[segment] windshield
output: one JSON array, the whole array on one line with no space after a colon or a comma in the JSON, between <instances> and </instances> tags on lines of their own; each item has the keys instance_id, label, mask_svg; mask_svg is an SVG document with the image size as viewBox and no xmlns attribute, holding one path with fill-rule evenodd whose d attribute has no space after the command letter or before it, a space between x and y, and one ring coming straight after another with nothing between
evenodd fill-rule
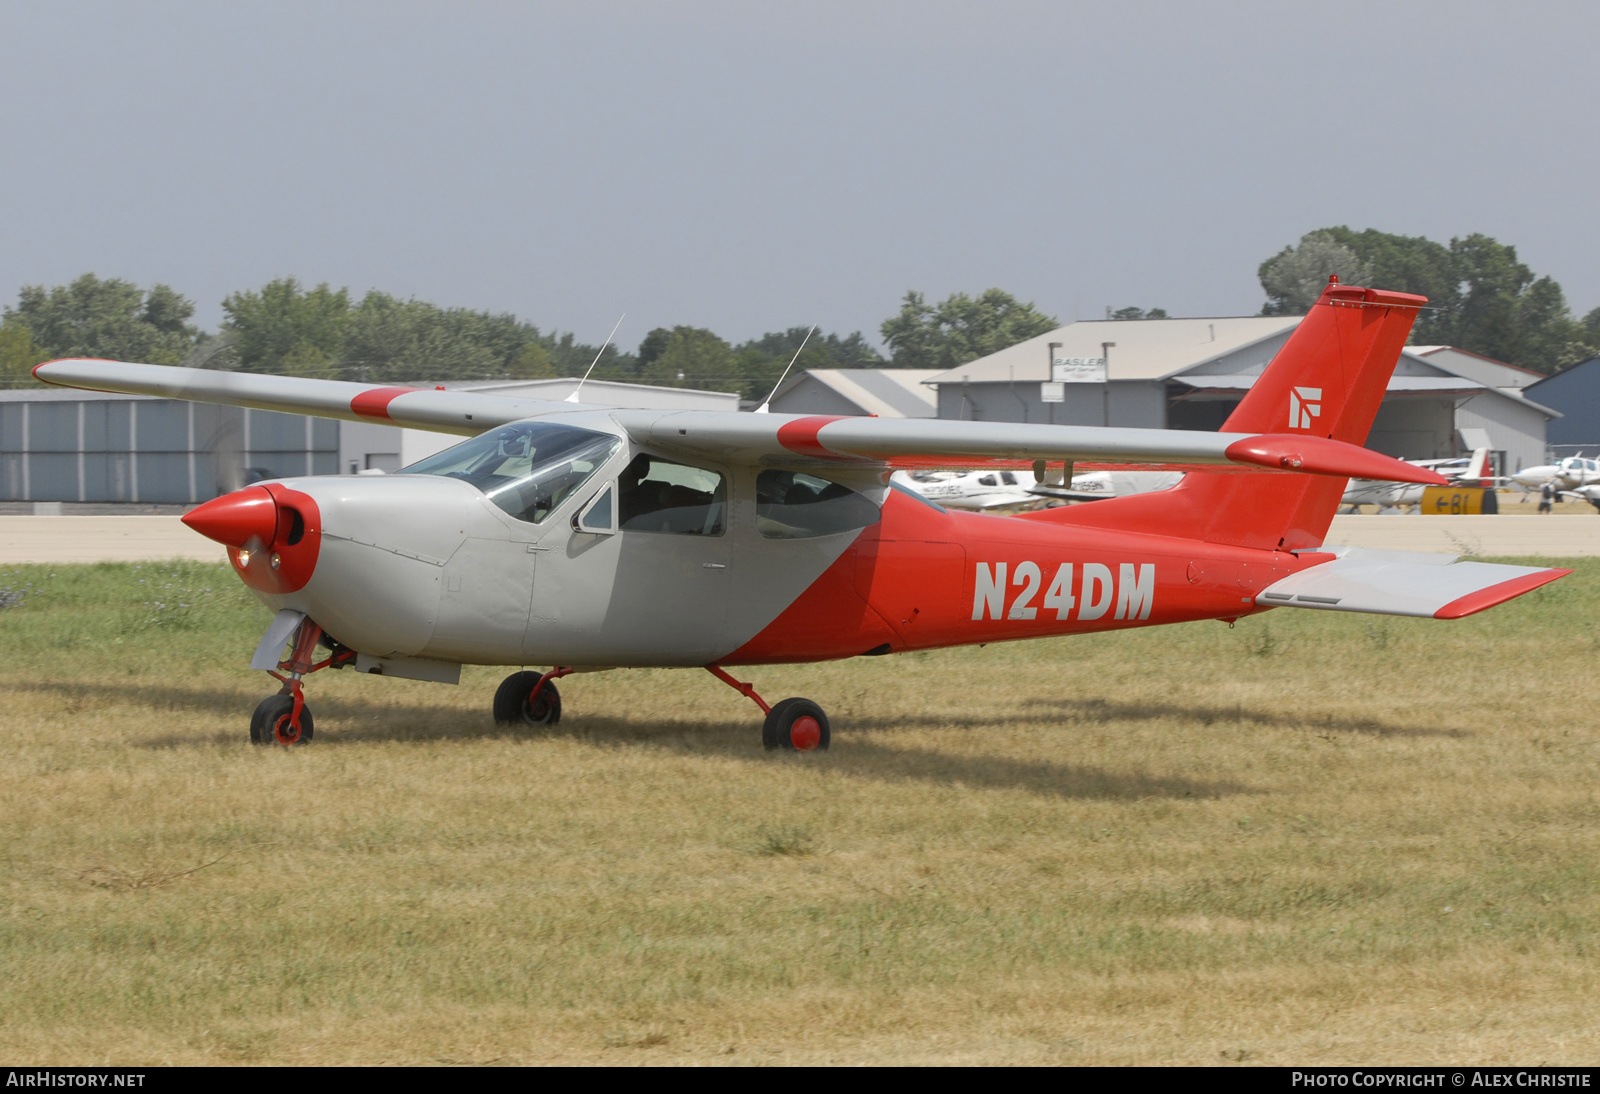
<instances>
[{"instance_id":1,"label":"windshield","mask_svg":"<svg viewBox=\"0 0 1600 1094\"><path fill-rule=\"evenodd\" d=\"M501 509L519 520L537 524L545 519L616 451L621 442L617 437L585 429L548 423L524 422L500 427L399 470L398 474L428 474L465 480L480 490Z\"/></svg>"}]
</instances>

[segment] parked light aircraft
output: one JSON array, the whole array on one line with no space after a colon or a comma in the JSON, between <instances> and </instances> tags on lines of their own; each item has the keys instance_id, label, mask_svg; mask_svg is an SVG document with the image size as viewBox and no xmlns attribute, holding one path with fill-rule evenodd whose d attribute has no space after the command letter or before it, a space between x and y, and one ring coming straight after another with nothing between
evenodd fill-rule
<instances>
[{"instance_id":1,"label":"parked light aircraft","mask_svg":"<svg viewBox=\"0 0 1600 1094\"><path fill-rule=\"evenodd\" d=\"M1359 507L1362 503L1390 507L1421 505L1423 498L1424 484L1390 482L1362 479L1351 479L1346 488L1340 504ZM1483 447L1474 450L1470 457L1408 462L1436 471L1452 485L1490 487L1497 480L1489 474L1490 449Z\"/></svg>"},{"instance_id":2,"label":"parked light aircraft","mask_svg":"<svg viewBox=\"0 0 1600 1094\"><path fill-rule=\"evenodd\" d=\"M975 471L937 471L914 474L908 471L895 471L891 477L891 484L912 491L949 509L975 511L1035 504L1042 499L1029 491L1036 483L1029 471L988 468Z\"/></svg>"},{"instance_id":3,"label":"parked light aircraft","mask_svg":"<svg viewBox=\"0 0 1600 1094\"><path fill-rule=\"evenodd\" d=\"M831 727L821 705L799 696L770 705L729 668L821 660L1207 619L1229 620L1277 607L1456 618L1480 611L1567 574L1566 570L1453 561L1450 557L1322 546L1347 477L1443 484L1437 473L1361 448L1422 297L1331 284L1219 432L687 411L641 411L501 398L484 394L86 360L51 361L33 370L46 383L387 423L466 435L470 439L391 475L291 478L249 486L201 505L182 518L189 527L226 545L233 571L275 614L251 662L282 682L252 715L252 739L291 745L313 737L303 678L325 667L455 683L462 663L553 667L510 674L494 696L493 714L501 723L554 724L562 710L554 680L574 671L623 666L701 666L760 706L768 749L826 749ZM1133 466L1186 473L1172 490L1004 517L952 512L889 483L892 469L943 466L1047 469L1065 461L1111 470Z\"/></svg>"},{"instance_id":4,"label":"parked light aircraft","mask_svg":"<svg viewBox=\"0 0 1600 1094\"><path fill-rule=\"evenodd\" d=\"M1183 476L1177 472L1124 471L1095 471L1071 475L1071 488L1063 485L1065 471L1054 469L1040 480L1029 470L1003 470L991 468L969 472L932 471L915 474L905 471L895 471L890 481L951 509L979 511L1041 503L1051 499L1077 501L1101 500L1175 486Z\"/></svg>"},{"instance_id":5,"label":"parked light aircraft","mask_svg":"<svg viewBox=\"0 0 1600 1094\"><path fill-rule=\"evenodd\" d=\"M1538 491L1548 481L1557 491L1574 491L1580 488L1600 483L1600 462L1593 458L1574 456L1563 459L1552 465L1542 465L1523 469L1510 477L1510 481L1522 489L1525 493Z\"/></svg>"}]
</instances>

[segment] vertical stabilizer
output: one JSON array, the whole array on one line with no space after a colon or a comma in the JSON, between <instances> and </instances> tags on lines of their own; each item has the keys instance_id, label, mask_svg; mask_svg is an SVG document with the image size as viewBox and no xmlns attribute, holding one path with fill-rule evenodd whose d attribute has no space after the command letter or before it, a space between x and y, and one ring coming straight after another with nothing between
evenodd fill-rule
<instances>
[{"instance_id":1,"label":"vertical stabilizer","mask_svg":"<svg viewBox=\"0 0 1600 1094\"><path fill-rule=\"evenodd\" d=\"M1222 432L1321 436L1362 446L1366 440L1415 317L1426 297L1340 285L1332 278L1329 285L1222 427ZM1321 545L1344 490L1345 480L1326 476L1192 472L1173 490L1074 507L1065 521L1185 536L1260 549L1291 549Z\"/></svg>"}]
</instances>

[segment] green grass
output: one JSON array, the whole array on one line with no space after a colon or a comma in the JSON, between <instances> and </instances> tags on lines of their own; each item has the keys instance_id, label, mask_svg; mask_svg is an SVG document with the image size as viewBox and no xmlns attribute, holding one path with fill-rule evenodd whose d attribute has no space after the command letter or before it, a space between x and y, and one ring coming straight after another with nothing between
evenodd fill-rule
<instances>
[{"instance_id":1,"label":"green grass","mask_svg":"<svg viewBox=\"0 0 1600 1094\"><path fill-rule=\"evenodd\" d=\"M498 670L468 669L459 688L322 672L308 684L319 739L301 750L250 748L245 720L271 681L243 667L269 617L219 565L15 567L0 574L0 672L7 760L0 773L0 1048L22 1062L772 1062L1593 1063L1597 1054L1596 928L1600 926L1600 743L1586 680L1600 646L1600 561L1578 561L1577 574L1493 611L1453 623L1283 610L1244 620L819 665L741 670L769 699L806 694L833 716L834 749L824 756L766 755L754 706L702 672L640 669L564 679L564 722L552 732L501 731L487 713Z\"/></svg>"}]
</instances>

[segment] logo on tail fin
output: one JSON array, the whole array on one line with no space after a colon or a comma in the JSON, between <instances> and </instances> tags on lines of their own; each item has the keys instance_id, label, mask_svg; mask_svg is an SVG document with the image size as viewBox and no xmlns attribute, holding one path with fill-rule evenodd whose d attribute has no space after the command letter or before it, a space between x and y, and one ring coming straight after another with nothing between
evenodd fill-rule
<instances>
[{"instance_id":1,"label":"logo on tail fin","mask_svg":"<svg viewBox=\"0 0 1600 1094\"><path fill-rule=\"evenodd\" d=\"M1312 425L1312 418L1320 415L1321 410L1322 388L1296 387L1291 389L1289 396L1289 428L1293 429L1297 428L1310 429Z\"/></svg>"}]
</instances>

